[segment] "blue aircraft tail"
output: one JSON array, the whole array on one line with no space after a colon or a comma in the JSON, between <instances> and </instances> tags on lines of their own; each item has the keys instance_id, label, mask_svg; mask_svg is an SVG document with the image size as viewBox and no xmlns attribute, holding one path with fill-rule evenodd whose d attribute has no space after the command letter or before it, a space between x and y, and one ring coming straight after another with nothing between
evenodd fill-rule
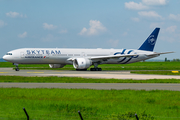
<instances>
[{"instance_id":1,"label":"blue aircraft tail","mask_svg":"<svg viewBox=\"0 0 180 120\"><path fill-rule=\"evenodd\" d=\"M160 28L155 28L155 29L146 40L141 46L138 50L152 51L153 51L155 45L158 35Z\"/></svg>"}]
</instances>

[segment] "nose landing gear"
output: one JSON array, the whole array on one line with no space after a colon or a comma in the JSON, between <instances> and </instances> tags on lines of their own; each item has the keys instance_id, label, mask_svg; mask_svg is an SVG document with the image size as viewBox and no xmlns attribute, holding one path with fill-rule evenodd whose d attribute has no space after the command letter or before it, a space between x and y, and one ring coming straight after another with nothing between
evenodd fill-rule
<instances>
[{"instance_id":1,"label":"nose landing gear","mask_svg":"<svg viewBox=\"0 0 180 120\"><path fill-rule=\"evenodd\" d=\"M18 64L16 63L14 63L12 64L16 66L15 71L19 71Z\"/></svg>"}]
</instances>

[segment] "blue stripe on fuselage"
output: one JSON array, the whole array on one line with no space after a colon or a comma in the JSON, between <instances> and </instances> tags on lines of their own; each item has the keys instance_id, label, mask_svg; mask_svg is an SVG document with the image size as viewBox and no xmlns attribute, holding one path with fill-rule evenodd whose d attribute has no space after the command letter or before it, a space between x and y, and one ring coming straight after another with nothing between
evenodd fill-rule
<instances>
[{"instance_id":1,"label":"blue stripe on fuselage","mask_svg":"<svg viewBox=\"0 0 180 120\"><path fill-rule=\"evenodd\" d=\"M123 53L127 50L125 49L124 49L121 54L125 54Z\"/></svg>"},{"instance_id":2,"label":"blue stripe on fuselage","mask_svg":"<svg viewBox=\"0 0 180 120\"><path fill-rule=\"evenodd\" d=\"M135 56L131 56L131 58L130 58L125 62L121 64L126 64L127 63L133 58L138 58L139 55Z\"/></svg>"},{"instance_id":3,"label":"blue stripe on fuselage","mask_svg":"<svg viewBox=\"0 0 180 120\"><path fill-rule=\"evenodd\" d=\"M127 50L125 49L124 48L122 52L118 52L114 53L114 55L121 54L121 55L125 53L124 52Z\"/></svg>"},{"instance_id":4,"label":"blue stripe on fuselage","mask_svg":"<svg viewBox=\"0 0 180 120\"><path fill-rule=\"evenodd\" d=\"M125 57L120 61L117 62L120 63L124 61L125 59L126 61L126 57ZM129 50L127 54L130 54L133 50L130 50L130 52ZM124 53L126 49L124 49L121 54L125 54ZM133 58L131 58L126 62L128 62ZM127 63L125 62L126 63L121 63L123 64Z\"/></svg>"},{"instance_id":5,"label":"blue stripe on fuselage","mask_svg":"<svg viewBox=\"0 0 180 120\"><path fill-rule=\"evenodd\" d=\"M126 54L130 54L133 50L131 50Z\"/></svg>"},{"instance_id":6,"label":"blue stripe on fuselage","mask_svg":"<svg viewBox=\"0 0 180 120\"><path fill-rule=\"evenodd\" d=\"M131 58L130 58L125 62L121 64L125 64L130 61L133 57L132 55Z\"/></svg>"},{"instance_id":7,"label":"blue stripe on fuselage","mask_svg":"<svg viewBox=\"0 0 180 120\"><path fill-rule=\"evenodd\" d=\"M125 57L120 61L118 61L118 63L122 62L127 58Z\"/></svg>"}]
</instances>

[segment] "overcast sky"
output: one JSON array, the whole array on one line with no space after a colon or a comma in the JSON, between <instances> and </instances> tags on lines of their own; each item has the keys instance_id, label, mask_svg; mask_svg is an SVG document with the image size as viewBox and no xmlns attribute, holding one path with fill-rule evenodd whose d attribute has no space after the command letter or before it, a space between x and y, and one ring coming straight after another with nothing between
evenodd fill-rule
<instances>
[{"instance_id":1,"label":"overcast sky","mask_svg":"<svg viewBox=\"0 0 180 120\"><path fill-rule=\"evenodd\" d=\"M82 48L112 48L119 49L123 48L130 49L138 49L153 30L157 27L161 27L154 51L159 52L175 51L176 53L166 55L162 55L156 59L163 59L166 57L169 59L180 58L180 7L179 9L180 0L52 0L54 1L46 0L0 0L0 49L0 58L8 51L19 48L28 48L26 47L35 48L37 47L42 48Z\"/></svg>"}]
</instances>

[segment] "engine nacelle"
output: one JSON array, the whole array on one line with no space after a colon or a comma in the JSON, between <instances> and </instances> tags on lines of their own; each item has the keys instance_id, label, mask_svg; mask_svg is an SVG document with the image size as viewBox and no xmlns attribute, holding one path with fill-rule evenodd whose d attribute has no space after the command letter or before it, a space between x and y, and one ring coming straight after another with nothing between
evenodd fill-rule
<instances>
[{"instance_id":1,"label":"engine nacelle","mask_svg":"<svg viewBox=\"0 0 180 120\"><path fill-rule=\"evenodd\" d=\"M66 65L64 64L49 64L49 67L52 68L62 68Z\"/></svg>"},{"instance_id":2,"label":"engine nacelle","mask_svg":"<svg viewBox=\"0 0 180 120\"><path fill-rule=\"evenodd\" d=\"M73 60L73 65L75 69L87 69L88 68L92 65L92 61L86 58L77 58Z\"/></svg>"}]
</instances>

